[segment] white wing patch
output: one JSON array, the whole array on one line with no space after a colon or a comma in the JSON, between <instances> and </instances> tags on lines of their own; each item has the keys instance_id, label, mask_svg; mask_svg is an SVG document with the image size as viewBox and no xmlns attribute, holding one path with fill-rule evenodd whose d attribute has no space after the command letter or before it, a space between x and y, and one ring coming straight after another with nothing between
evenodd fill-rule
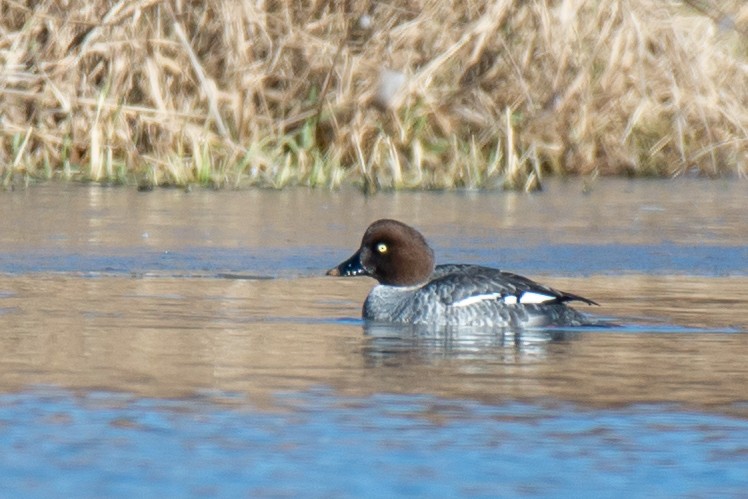
<instances>
[{"instance_id":1,"label":"white wing patch","mask_svg":"<svg viewBox=\"0 0 748 499\"><path fill-rule=\"evenodd\" d=\"M503 295L500 293L490 293L471 296L458 301L452 304L453 307L464 307L485 301L499 300L505 304L539 304L555 300L555 296L548 295L534 292L525 292L519 296L513 295Z\"/></svg>"},{"instance_id":2,"label":"white wing patch","mask_svg":"<svg viewBox=\"0 0 748 499\"><path fill-rule=\"evenodd\" d=\"M524 292L519 298L519 302L523 304L538 304L543 303L549 301L555 300L557 297L541 293L531 292Z\"/></svg>"},{"instance_id":3,"label":"white wing patch","mask_svg":"<svg viewBox=\"0 0 748 499\"><path fill-rule=\"evenodd\" d=\"M472 305L484 301L491 300L495 300L501 298L501 293L490 293L484 294L471 296L458 301L452 304L452 306L457 307L462 307Z\"/></svg>"}]
</instances>

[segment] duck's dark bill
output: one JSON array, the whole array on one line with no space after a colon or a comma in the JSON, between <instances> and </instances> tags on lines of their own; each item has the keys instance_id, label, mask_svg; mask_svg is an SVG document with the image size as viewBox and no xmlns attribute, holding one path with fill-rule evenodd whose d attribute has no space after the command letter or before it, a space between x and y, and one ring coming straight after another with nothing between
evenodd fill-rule
<instances>
[{"instance_id":1,"label":"duck's dark bill","mask_svg":"<svg viewBox=\"0 0 748 499\"><path fill-rule=\"evenodd\" d=\"M326 275L333 276L351 276L366 275L367 273L363 266L361 265L359 252L356 252L352 257L326 272Z\"/></svg>"}]
</instances>

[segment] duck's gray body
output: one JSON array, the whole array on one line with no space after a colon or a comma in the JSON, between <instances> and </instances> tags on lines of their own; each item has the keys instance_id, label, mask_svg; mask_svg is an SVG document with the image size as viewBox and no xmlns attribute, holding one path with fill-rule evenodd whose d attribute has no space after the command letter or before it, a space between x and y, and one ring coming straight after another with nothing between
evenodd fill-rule
<instances>
[{"instance_id":1,"label":"duck's gray body","mask_svg":"<svg viewBox=\"0 0 748 499\"><path fill-rule=\"evenodd\" d=\"M581 297L557 291L517 275L482 266L462 264L437 265L429 281L422 285L405 287L379 284L372 289L363 306L363 318L372 321L411 324L456 325L502 327L578 326L591 324L590 319L583 314L565 305L566 301L575 300L590 301Z\"/></svg>"}]
</instances>

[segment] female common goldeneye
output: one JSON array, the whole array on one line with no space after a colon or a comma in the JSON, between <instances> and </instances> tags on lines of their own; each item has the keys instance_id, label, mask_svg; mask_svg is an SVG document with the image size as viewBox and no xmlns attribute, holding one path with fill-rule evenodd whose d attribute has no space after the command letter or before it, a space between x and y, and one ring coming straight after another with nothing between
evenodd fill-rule
<instances>
[{"instance_id":1,"label":"female common goldeneye","mask_svg":"<svg viewBox=\"0 0 748 499\"><path fill-rule=\"evenodd\" d=\"M332 276L351 276L366 275L375 278L380 283L372 289L363 306L363 319L391 323L461 326L524 327L589 325L594 323L583 314L567 306L565 302L578 301L597 305L594 301L574 294L558 291L518 275L483 266L466 264L447 264L435 266L434 253L424 238L417 230L396 220L382 219L371 224L365 232L360 247L352 257L326 272Z\"/></svg>"}]
</instances>

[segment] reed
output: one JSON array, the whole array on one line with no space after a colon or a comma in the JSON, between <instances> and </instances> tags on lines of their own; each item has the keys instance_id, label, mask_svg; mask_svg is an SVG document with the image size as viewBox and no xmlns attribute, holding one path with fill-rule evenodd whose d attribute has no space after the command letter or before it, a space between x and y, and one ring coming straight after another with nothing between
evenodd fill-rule
<instances>
[{"instance_id":1,"label":"reed","mask_svg":"<svg viewBox=\"0 0 748 499\"><path fill-rule=\"evenodd\" d=\"M493 0L384 2L215 1L211 2L154 0L116 1L0 0L0 177L5 187L20 180L58 178L151 186L200 184L221 187L307 185L333 187L352 182L369 191L385 188L499 187L532 190L549 174L676 176L694 172L707 176L748 175L748 5L741 0L666 2L660 0L558 1Z\"/></svg>"}]
</instances>

